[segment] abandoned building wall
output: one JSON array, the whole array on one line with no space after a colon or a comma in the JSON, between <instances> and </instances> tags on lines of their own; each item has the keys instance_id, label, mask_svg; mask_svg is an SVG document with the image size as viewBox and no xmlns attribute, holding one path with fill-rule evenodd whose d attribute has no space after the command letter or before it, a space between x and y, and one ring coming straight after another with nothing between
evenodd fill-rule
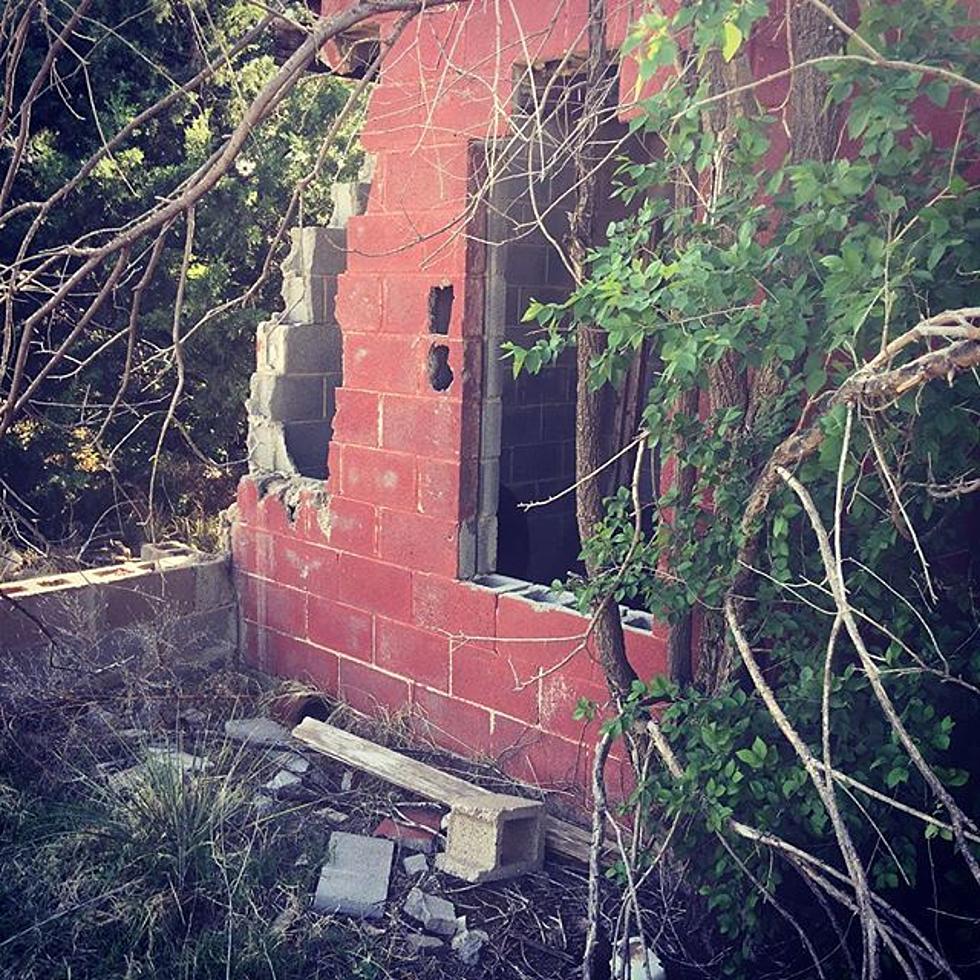
<instances>
[{"instance_id":1,"label":"abandoned building wall","mask_svg":"<svg viewBox=\"0 0 980 980\"><path fill-rule=\"evenodd\" d=\"M327 482L298 478L276 464L258 467L240 484L233 549L240 596L245 655L255 666L280 675L310 680L362 711L405 711L419 731L452 750L493 755L509 773L545 784L587 785L591 751L603 715L588 723L572 719L580 696L605 703L609 696L593 651L587 647L563 664L586 632L587 619L539 586L495 574L471 582L479 570L477 556L484 384L490 358L486 343L487 213L469 208L484 146L506 135L511 65L528 55L527 38L533 31L532 59L560 59L572 38L582 38L582 12L567 5L517 4L525 23L496 23L493 8L468 8L473 16L461 27L459 10L432 11L415 21L389 56L371 98L361 142L376 162L367 207L346 222L346 268L337 278L336 319L342 334L342 385L336 388ZM641 676L651 677L665 667L664 634L640 614L630 614L627 649ZM560 277L534 242L537 282L512 280L512 322L523 286L553 286ZM467 71L443 71L446 51L466 61Z\"/></svg>"}]
</instances>

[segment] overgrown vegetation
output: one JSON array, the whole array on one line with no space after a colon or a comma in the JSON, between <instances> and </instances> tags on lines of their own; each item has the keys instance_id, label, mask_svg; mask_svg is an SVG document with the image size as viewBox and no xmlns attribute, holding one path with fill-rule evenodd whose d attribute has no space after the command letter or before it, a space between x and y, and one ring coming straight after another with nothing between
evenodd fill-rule
<instances>
[{"instance_id":1,"label":"overgrown vegetation","mask_svg":"<svg viewBox=\"0 0 980 980\"><path fill-rule=\"evenodd\" d=\"M185 229L171 222L154 248L138 242L110 294L54 371L47 376L0 445L5 536L22 545L74 537L72 550L93 553L110 538L130 543L141 538L151 465L159 464L159 515L191 523L205 521L228 503L245 459L245 397L253 364L255 326L278 307L277 235L283 222L323 223L329 216L331 182L357 170L356 113L320 161L319 175L292 201L295 184L312 170L325 134L347 97L349 86L324 74L309 74L290 89L261 126L252 129L233 166L195 210L196 233L178 303ZM9 316L2 375L6 386L13 375L11 324L23 321L63 282L74 260L33 267L32 256L55 254L67 242L97 247L110 230L127 227L200 175L277 69L271 17L260 6L240 0L202 4L192 0L96 0L49 5L21 2L5 4L2 21L5 69L12 86L2 96L5 137L0 162L9 181L0 199L0 261ZM25 365L27 379L36 377L82 317L102 283L93 275L46 322ZM157 442L179 370L184 388L158 457ZM165 99L165 104L105 153L106 142ZM49 77L43 75L43 63L63 29L68 34ZM175 305L183 350L179 367L173 341ZM27 126L22 158L17 162L19 122ZM198 86L182 96L177 89L201 74ZM307 23L313 15L299 8L291 13ZM45 84L32 96L30 86L37 76ZM33 276L35 285L15 281L18 275ZM100 152L80 180L72 179Z\"/></svg>"},{"instance_id":2,"label":"overgrown vegetation","mask_svg":"<svg viewBox=\"0 0 980 980\"><path fill-rule=\"evenodd\" d=\"M626 47L640 65L633 130L648 133L661 147L652 163L622 162L619 193L636 208L588 258L588 275L565 304L532 304L526 316L547 330L532 352L517 352L518 367L545 365L575 339L578 325L601 330L604 344L590 365L593 385L618 384L641 353L655 365L643 415L642 446L655 456L655 474L671 473L648 512L636 513L636 488L622 487L585 551L595 574L577 586L584 608L638 598L686 639L691 616L700 642L671 647L673 680L634 681L614 732L657 718L636 751L654 753L633 798L713 916L713 928L691 939L689 955L715 976L965 975L976 969L980 771L971 742L978 719L980 563L974 545L980 525L977 271L980 266L977 83L980 54L967 6L952 2L863 4L853 32L827 4L708 1L644 15ZM793 39L793 67L772 77L748 54L750 38L787 38ZM643 98L642 84L656 78L655 94Z\"/></svg>"}]
</instances>

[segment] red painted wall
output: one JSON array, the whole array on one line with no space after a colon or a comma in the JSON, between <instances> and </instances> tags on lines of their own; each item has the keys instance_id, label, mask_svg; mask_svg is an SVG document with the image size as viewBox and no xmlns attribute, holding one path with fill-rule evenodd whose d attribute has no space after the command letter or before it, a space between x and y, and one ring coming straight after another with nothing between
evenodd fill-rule
<instances>
[{"instance_id":1,"label":"red painted wall","mask_svg":"<svg viewBox=\"0 0 980 980\"><path fill-rule=\"evenodd\" d=\"M470 144L505 132L512 64L554 59L584 46L584 0L521 0L497 5L475 0L418 17L388 55L372 95L362 141L377 163L367 211L348 223L348 271L340 278L336 314L344 337L343 387L338 390L326 504L315 505L307 496L290 515L274 495L261 498L254 480L242 481L233 543L249 661L273 673L310 680L364 712L407 710L415 726L449 749L493 756L512 775L546 784L585 784L598 725L571 719L577 698L608 699L600 671L588 649L540 679L534 676L566 658L587 626L583 616L457 580L460 527L476 516L480 418L484 252L480 243L480 214L466 215ZM665 668L664 634L626 630L630 658L641 676L650 677ZM751 49L753 67L760 75L785 65L785 40L777 10L770 31L759 31ZM435 338L426 331L429 287L447 284L455 290L449 336ZM425 373L428 350L434 341L447 344L455 379L448 391L434 392ZM611 5L611 44L618 44L631 17L631 4ZM783 81L766 87L764 98L775 105L785 94ZM632 98L635 73L622 71L623 97ZM324 14L344 6L343 0L326 0Z\"/></svg>"}]
</instances>

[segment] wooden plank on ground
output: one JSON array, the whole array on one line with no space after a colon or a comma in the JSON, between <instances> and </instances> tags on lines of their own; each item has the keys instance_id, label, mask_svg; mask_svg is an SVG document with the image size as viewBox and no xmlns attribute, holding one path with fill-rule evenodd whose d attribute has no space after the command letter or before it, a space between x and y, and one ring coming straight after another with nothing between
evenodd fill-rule
<instances>
[{"instance_id":1,"label":"wooden plank on ground","mask_svg":"<svg viewBox=\"0 0 980 980\"><path fill-rule=\"evenodd\" d=\"M465 797L498 795L391 749L307 716L292 732L295 738L317 751L335 760L362 770L395 785L451 806L458 800Z\"/></svg>"},{"instance_id":2,"label":"wooden plank on ground","mask_svg":"<svg viewBox=\"0 0 980 980\"><path fill-rule=\"evenodd\" d=\"M451 806L461 799L483 796L500 798L501 794L494 793L381 745L307 716L292 732L293 736L311 748L335 760L378 777L397 786ZM545 842L548 849L584 863L588 862L591 837L590 832L553 816L545 816Z\"/></svg>"}]
</instances>

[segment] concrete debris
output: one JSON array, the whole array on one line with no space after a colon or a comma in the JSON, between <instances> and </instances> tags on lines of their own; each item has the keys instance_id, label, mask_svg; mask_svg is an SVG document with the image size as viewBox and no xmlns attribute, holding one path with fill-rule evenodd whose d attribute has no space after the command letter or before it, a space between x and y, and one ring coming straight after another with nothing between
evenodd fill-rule
<instances>
[{"instance_id":1,"label":"concrete debris","mask_svg":"<svg viewBox=\"0 0 980 980\"><path fill-rule=\"evenodd\" d=\"M271 757L274 762L282 768L290 772L298 775L302 775L309 771L310 767L309 760L295 753L289 752L274 752Z\"/></svg>"},{"instance_id":2,"label":"concrete debris","mask_svg":"<svg viewBox=\"0 0 980 980\"><path fill-rule=\"evenodd\" d=\"M394 845L388 840L334 831L330 836L328 860L322 868L314 900L314 908L320 912L346 914L369 918L381 918L388 891Z\"/></svg>"},{"instance_id":3,"label":"concrete debris","mask_svg":"<svg viewBox=\"0 0 980 980\"><path fill-rule=\"evenodd\" d=\"M257 816L265 816L272 812L274 808L274 800L269 796L264 793L258 793L253 797L252 804Z\"/></svg>"},{"instance_id":4,"label":"concrete debris","mask_svg":"<svg viewBox=\"0 0 980 980\"><path fill-rule=\"evenodd\" d=\"M405 938L406 945L410 953L416 955L429 953L441 948L445 945L443 941L433 936L429 936L419 933L409 933Z\"/></svg>"},{"instance_id":5,"label":"concrete debris","mask_svg":"<svg viewBox=\"0 0 980 980\"><path fill-rule=\"evenodd\" d=\"M488 933L480 929L464 929L454 936L451 942L452 948L463 963L468 966L474 966L478 961L480 953L483 947L489 940Z\"/></svg>"},{"instance_id":6,"label":"concrete debris","mask_svg":"<svg viewBox=\"0 0 980 980\"><path fill-rule=\"evenodd\" d=\"M265 717L230 719L225 722L225 735L232 740L240 741L247 745L264 746L285 746L289 744L289 732L286 728L269 718Z\"/></svg>"},{"instance_id":7,"label":"concrete debris","mask_svg":"<svg viewBox=\"0 0 980 980\"><path fill-rule=\"evenodd\" d=\"M403 859L403 866L407 874L411 875L415 875L429 871L429 866L428 861L425 855L421 853L416 853Z\"/></svg>"},{"instance_id":8,"label":"concrete debris","mask_svg":"<svg viewBox=\"0 0 980 980\"><path fill-rule=\"evenodd\" d=\"M457 926L455 907L451 902L443 898L422 892L418 887L413 887L409 893L403 907L406 914L420 922L427 931L440 935L451 936L455 933Z\"/></svg>"},{"instance_id":9,"label":"concrete debris","mask_svg":"<svg viewBox=\"0 0 980 980\"><path fill-rule=\"evenodd\" d=\"M188 773L201 772L211 764L207 759L168 747L148 747L145 761L109 776L107 781L110 786L117 790L133 789L146 784L151 777L151 768L168 773L179 779Z\"/></svg>"},{"instance_id":10,"label":"concrete debris","mask_svg":"<svg viewBox=\"0 0 980 980\"><path fill-rule=\"evenodd\" d=\"M351 770L347 770L342 774L340 788L343 793L350 792L353 786L354 774Z\"/></svg>"},{"instance_id":11,"label":"concrete debris","mask_svg":"<svg viewBox=\"0 0 980 980\"><path fill-rule=\"evenodd\" d=\"M286 769L280 769L271 780L264 784L264 789L274 794L279 794L301 784L302 780L300 776Z\"/></svg>"},{"instance_id":12,"label":"concrete debris","mask_svg":"<svg viewBox=\"0 0 980 980\"><path fill-rule=\"evenodd\" d=\"M644 951L644 944L640 937L635 936L629 938L629 966L625 973L626 980L666 980L666 973L662 964L653 948L647 945ZM611 963L612 975L617 977L624 976L623 965L620 952L618 948L614 953Z\"/></svg>"}]
</instances>

